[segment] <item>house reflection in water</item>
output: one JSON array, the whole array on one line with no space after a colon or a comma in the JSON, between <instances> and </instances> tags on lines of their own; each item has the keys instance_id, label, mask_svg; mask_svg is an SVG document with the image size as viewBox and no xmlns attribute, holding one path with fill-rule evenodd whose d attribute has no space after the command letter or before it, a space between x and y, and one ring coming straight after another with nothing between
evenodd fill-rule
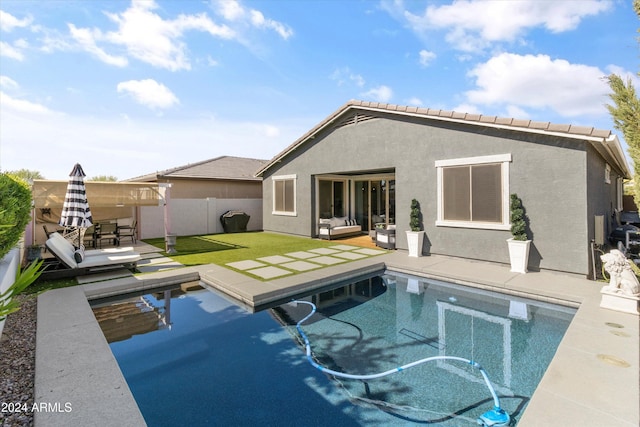
<instances>
[{"instance_id":1,"label":"house reflection in water","mask_svg":"<svg viewBox=\"0 0 640 427\"><path fill-rule=\"evenodd\" d=\"M123 341L128 339L135 335L140 335L159 330L171 328L171 298L185 293L196 285L200 286L196 283L185 283L178 288L150 293L157 302L152 301L147 295L141 295L114 302L110 300L105 302L92 305L93 312L106 338L108 343Z\"/></svg>"}]
</instances>

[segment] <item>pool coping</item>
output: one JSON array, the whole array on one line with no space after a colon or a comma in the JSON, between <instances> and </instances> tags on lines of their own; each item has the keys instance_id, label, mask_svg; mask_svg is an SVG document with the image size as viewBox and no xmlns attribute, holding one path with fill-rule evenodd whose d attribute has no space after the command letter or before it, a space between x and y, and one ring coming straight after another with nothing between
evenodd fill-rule
<instances>
[{"instance_id":1,"label":"pool coping","mask_svg":"<svg viewBox=\"0 0 640 427\"><path fill-rule=\"evenodd\" d=\"M126 382L89 306L89 300L123 293L150 289L200 279L206 284L223 292L249 309L274 303L325 285L326 280L335 282L346 277L387 269L501 292L547 302L552 302L579 307L552 361L519 423L519 427L567 425L568 419L572 424L587 426L637 426L640 421L640 384L638 380L640 353L639 316L600 308L600 290L603 284L572 275L545 271L525 274L513 273L504 265L435 255L417 258L408 257L406 251L395 251L389 253L268 281L260 281L216 265L189 267L46 292L38 297L35 394L35 403L59 403L60 409L34 413L34 426L85 426L99 418L104 426L137 426L146 425ZM604 362L618 359L628 362L628 368ZM72 411L65 412L66 402L71 404Z\"/></svg>"}]
</instances>

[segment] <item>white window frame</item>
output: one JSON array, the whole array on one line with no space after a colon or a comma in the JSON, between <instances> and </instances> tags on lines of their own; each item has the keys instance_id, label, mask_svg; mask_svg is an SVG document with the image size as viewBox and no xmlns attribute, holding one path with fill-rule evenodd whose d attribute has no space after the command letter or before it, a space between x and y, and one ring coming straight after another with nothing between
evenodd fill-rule
<instances>
[{"instance_id":1,"label":"white window frame","mask_svg":"<svg viewBox=\"0 0 640 427\"><path fill-rule=\"evenodd\" d=\"M512 160L511 153L504 154L473 157L442 160L435 161L435 165L437 174L437 213L436 226L481 229L504 230L510 230L509 194L510 196L509 179L510 164ZM470 221L458 221L444 220L443 215L443 168L453 166L466 166L484 164L496 164L501 163L502 185L502 223Z\"/></svg>"},{"instance_id":2,"label":"white window frame","mask_svg":"<svg viewBox=\"0 0 640 427\"><path fill-rule=\"evenodd\" d=\"M272 215L289 216L297 216L297 176L295 173L290 175L284 175L276 176L272 177L272 203ZM284 211L280 211L276 210L276 183L279 181L286 181L291 179L293 182L293 212Z\"/></svg>"},{"instance_id":3,"label":"white window frame","mask_svg":"<svg viewBox=\"0 0 640 427\"><path fill-rule=\"evenodd\" d=\"M616 203L616 207L618 211L622 211L623 209L624 187L624 182L622 177L618 177L616 181L617 185L616 186L616 196L617 198Z\"/></svg>"}]
</instances>

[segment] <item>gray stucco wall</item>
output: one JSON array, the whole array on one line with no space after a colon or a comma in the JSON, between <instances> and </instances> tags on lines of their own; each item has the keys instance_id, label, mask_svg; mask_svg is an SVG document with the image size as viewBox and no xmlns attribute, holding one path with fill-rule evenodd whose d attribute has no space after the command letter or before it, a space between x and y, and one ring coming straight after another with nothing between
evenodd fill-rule
<instances>
[{"instance_id":1,"label":"gray stucco wall","mask_svg":"<svg viewBox=\"0 0 640 427\"><path fill-rule=\"evenodd\" d=\"M390 115L385 117L334 129L329 127L272 168L263 176L264 230L307 236L315 234L314 175L321 174L395 169L396 197L397 249L407 249L405 230L408 229L410 200L416 198L421 203L428 249L432 253L505 263L509 262L506 240L510 237L510 231L458 228L436 226L437 210L437 190L435 160L440 160L511 153L510 192L520 195L530 221L530 232L533 240L529 266L534 269L539 268L587 274L590 226L593 222L587 202L588 157L598 155L590 152L584 142L564 138L419 119ZM272 215L273 175L297 174L297 217Z\"/></svg>"},{"instance_id":2,"label":"gray stucco wall","mask_svg":"<svg viewBox=\"0 0 640 427\"><path fill-rule=\"evenodd\" d=\"M587 164L588 186L587 200L588 238L589 241L595 238L595 216L604 215L604 234L606 239L613 230L615 226L614 212L617 208L618 188L618 180L621 175L611 167L609 183L605 182L605 176L606 162L598 154L594 148L589 147Z\"/></svg>"}]
</instances>

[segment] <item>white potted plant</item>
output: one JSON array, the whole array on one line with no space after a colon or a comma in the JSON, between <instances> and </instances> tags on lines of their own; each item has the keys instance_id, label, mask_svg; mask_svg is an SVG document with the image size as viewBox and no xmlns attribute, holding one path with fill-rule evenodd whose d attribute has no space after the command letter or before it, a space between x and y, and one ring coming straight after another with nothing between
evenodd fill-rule
<instances>
[{"instance_id":1,"label":"white potted plant","mask_svg":"<svg viewBox=\"0 0 640 427\"><path fill-rule=\"evenodd\" d=\"M524 210L521 199L515 194L510 194L510 210L511 232L513 237L507 240L508 244L511 268L510 272L526 273L527 271L529 252L531 240L529 240L526 231L526 224Z\"/></svg>"},{"instance_id":2,"label":"white potted plant","mask_svg":"<svg viewBox=\"0 0 640 427\"><path fill-rule=\"evenodd\" d=\"M409 254L410 257L418 257L422 256L422 250L424 238L424 232L422 229L421 215L419 202L414 198L411 203L410 220L410 230L406 231Z\"/></svg>"}]
</instances>

